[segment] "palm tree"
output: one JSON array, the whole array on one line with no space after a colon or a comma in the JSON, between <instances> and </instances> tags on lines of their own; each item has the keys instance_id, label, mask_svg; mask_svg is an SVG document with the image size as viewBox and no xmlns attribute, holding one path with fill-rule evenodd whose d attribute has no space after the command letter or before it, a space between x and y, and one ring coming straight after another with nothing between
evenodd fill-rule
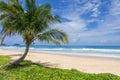
<instances>
[{"instance_id":1,"label":"palm tree","mask_svg":"<svg viewBox=\"0 0 120 80\"><path fill-rule=\"evenodd\" d=\"M66 43L68 42L67 37L67 36L63 31L56 29L51 28L53 27L49 27L53 24L57 22L61 22L60 17L51 13L52 8L51 8L50 4L42 4L38 6L34 3L37 1L33 0L25 0L25 6L23 7L19 0L10 0L9 3L4 2L0 2L0 11L3 13L0 15L1 21L2 19L3 24L10 24L9 29L9 31L17 34L22 36L24 43L25 41L26 48L24 54L18 59L12 62L11 61L11 65L17 65L25 58L28 53L30 45L36 40L43 41L51 42L57 44L55 45L59 45L62 43L60 42ZM5 27L4 25L3 28Z\"/></svg>"}]
</instances>

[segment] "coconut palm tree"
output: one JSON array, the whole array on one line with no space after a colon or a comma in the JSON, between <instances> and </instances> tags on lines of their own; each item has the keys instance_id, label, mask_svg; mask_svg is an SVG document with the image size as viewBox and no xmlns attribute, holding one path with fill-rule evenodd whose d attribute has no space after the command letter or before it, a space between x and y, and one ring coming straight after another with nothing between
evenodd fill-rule
<instances>
[{"instance_id":1,"label":"coconut palm tree","mask_svg":"<svg viewBox=\"0 0 120 80\"><path fill-rule=\"evenodd\" d=\"M24 43L25 41L26 48L24 54L18 59L12 62L11 61L11 65L17 65L25 58L28 53L30 45L36 40L43 41L51 42L57 44L55 45L59 45L62 43L60 42L66 43L68 42L67 37L67 36L63 31L56 29L51 28L53 27L49 27L53 24L57 22L61 22L60 17L52 14L51 12L52 8L51 8L50 4L42 4L38 6L36 5L35 0L25 0L25 4L23 7L22 4L18 1L20 0L9 0L9 2L8 3L4 2L0 2L0 11L3 13L0 15L1 21L2 19L3 24L10 24L9 29L9 31L17 34L22 36ZM3 28L5 27L4 25Z\"/></svg>"}]
</instances>

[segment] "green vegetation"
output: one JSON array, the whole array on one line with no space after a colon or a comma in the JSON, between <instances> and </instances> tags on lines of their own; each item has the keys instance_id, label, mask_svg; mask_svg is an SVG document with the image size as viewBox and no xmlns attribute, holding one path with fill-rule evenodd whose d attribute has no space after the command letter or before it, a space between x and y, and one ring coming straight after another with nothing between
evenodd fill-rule
<instances>
[{"instance_id":1,"label":"green vegetation","mask_svg":"<svg viewBox=\"0 0 120 80\"><path fill-rule=\"evenodd\" d=\"M10 57L4 56L0 56L0 63L1 67L0 72L0 80L120 80L120 77L119 76L107 73L95 74L91 74L80 72L76 70L72 69L73 70L67 70L55 68L48 68L35 63L33 63L29 61L23 61L18 67L5 69L5 68L2 67L9 62L10 61L11 61Z\"/></svg>"}]
</instances>

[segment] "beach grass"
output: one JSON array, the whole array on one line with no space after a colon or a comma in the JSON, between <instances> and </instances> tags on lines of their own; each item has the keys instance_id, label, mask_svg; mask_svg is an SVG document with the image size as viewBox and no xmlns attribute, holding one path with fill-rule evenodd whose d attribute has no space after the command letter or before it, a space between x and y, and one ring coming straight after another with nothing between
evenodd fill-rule
<instances>
[{"instance_id":1,"label":"beach grass","mask_svg":"<svg viewBox=\"0 0 120 80\"><path fill-rule=\"evenodd\" d=\"M39 64L31 62L32 61L23 61L19 66L12 68L13 67L5 68L4 66L11 61L11 58L7 56L0 56L0 80L120 80L120 76L115 75L113 74L107 73L95 74L91 74L78 71L74 69L69 70L65 69L51 68L45 67Z\"/></svg>"}]
</instances>

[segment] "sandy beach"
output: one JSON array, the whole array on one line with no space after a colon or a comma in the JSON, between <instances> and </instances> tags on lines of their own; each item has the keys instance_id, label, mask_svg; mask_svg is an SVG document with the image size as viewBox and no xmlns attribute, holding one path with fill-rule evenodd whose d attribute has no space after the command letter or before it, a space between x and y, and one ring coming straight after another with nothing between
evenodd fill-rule
<instances>
[{"instance_id":1,"label":"sandy beach","mask_svg":"<svg viewBox=\"0 0 120 80\"><path fill-rule=\"evenodd\" d=\"M30 60L34 62L40 63L44 65L49 67L53 67L65 69L76 69L83 72L94 73L112 73L118 75L120 75L120 59L109 58L95 57L82 56L78 56L62 55L57 54L45 53L37 53L29 52L28 57L27 55L26 60ZM12 50L4 50L0 49L0 55L8 55L12 57L12 59L16 59L23 53L22 51Z\"/></svg>"}]
</instances>

